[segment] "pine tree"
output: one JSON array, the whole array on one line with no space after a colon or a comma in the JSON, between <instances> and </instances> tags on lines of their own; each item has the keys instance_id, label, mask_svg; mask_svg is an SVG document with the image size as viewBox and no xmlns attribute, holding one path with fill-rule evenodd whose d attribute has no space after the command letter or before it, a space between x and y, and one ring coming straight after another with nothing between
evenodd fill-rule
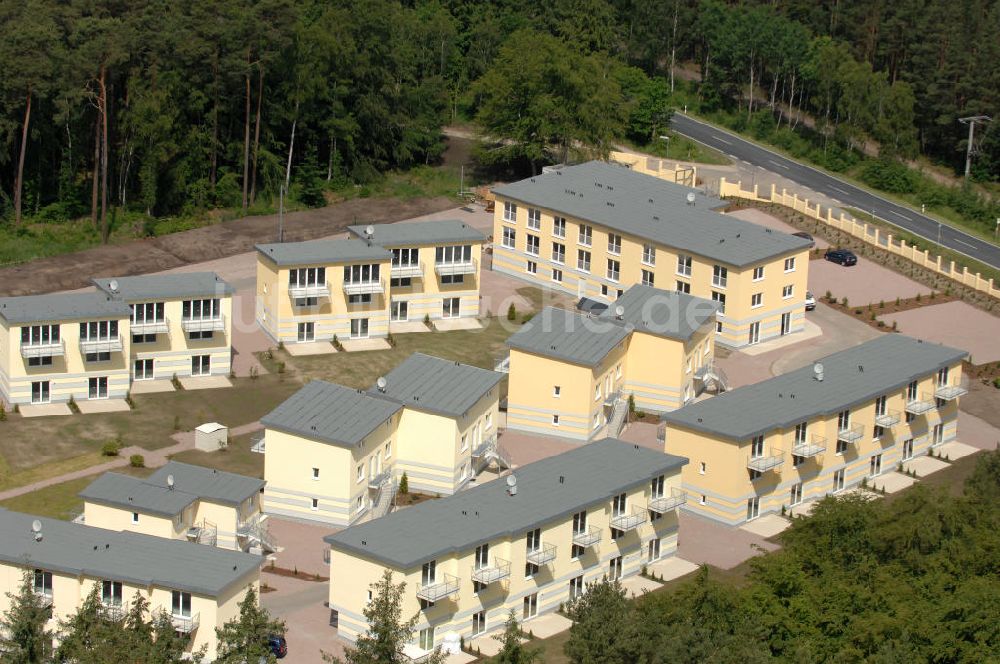
<instances>
[{"instance_id":1,"label":"pine tree","mask_svg":"<svg viewBox=\"0 0 1000 664\"><path fill-rule=\"evenodd\" d=\"M284 636L286 629L284 622L272 619L268 611L259 606L255 589L251 586L239 606L239 616L227 622L220 628L216 629L218 644L217 662L225 664L242 664L246 662L275 662L276 660L270 649L270 636Z\"/></svg>"},{"instance_id":2,"label":"pine tree","mask_svg":"<svg viewBox=\"0 0 1000 664\"><path fill-rule=\"evenodd\" d=\"M53 634L44 627L51 614L51 610L33 590L33 574L27 570L23 574L22 582L18 594L7 593L11 607L4 615L0 625L0 660L6 664L31 664L47 662L51 654Z\"/></svg>"},{"instance_id":3,"label":"pine tree","mask_svg":"<svg viewBox=\"0 0 1000 664\"><path fill-rule=\"evenodd\" d=\"M501 644L500 650L493 660L497 664L529 664L541 660L542 649L529 647L522 643L521 631L514 610L511 610L507 619L503 633L492 637Z\"/></svg>"}]
</instances>

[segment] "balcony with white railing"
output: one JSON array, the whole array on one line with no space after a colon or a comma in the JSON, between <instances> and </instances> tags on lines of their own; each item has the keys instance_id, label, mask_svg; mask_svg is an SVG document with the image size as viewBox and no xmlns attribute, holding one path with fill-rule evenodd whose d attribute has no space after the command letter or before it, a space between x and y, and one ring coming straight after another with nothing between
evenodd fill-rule
<instances>
[{"instance_id":1,"label":"balcony with white railing","mask_svg":"<svg viewBox=\"0 0 1000 664\"><path fill-rule=\"evenodd\" d=\"M182 633L189 634L197 630L200 624L200 613L195 613L187 616L181 615L170 615L171 622L175 630Z\"/></svg>"},{"instance_id":2,"label":"balcony with white railing","mask_svg":"<svg viewBox=\"0 0 1000 664\"><path fill-rule=\"evenodd\" d=\"M370 489L376 489L380 487L392 477L392 469L387 469L369 478L368 485Z\"/></svg>"},{"instance_id":3,"label":"balcony with white railing","mask_svg":"<svg viewBox=\"0 0 1000 664\"><path fill-rule=\"evenodd\" d=\"M574 532L572 540L574 544L585 548L593 546L599 543L601 539L601 529L593 526L589 526L585 530Z\"/></svg>"},{"instance_id":4,"label":"balcony with white railing","mask_svg":"<svg viewBox=\"0 0 1000 664\"><path fill-rule=\"evenodd\" d=\"M671 487L669 495L663 495L651 498L648 504L648 509L656 513L663 514L672 511L686 503L687 499L687 493L679 488Z\"/></svg>"},{"instance_id":5,"label":"balcony with white railing","mask_svg":"<svg viewBox=\"0 0 1000 664\"><path fill-rule=\"evenodd\" d=\"M100 608L100 613L108 620L114 622L119 622L123 620L126 614L124 607L120 604L102 601Z\"/></svg>"},{"instance_id":6,"label":"balcony with white railing","mask_svg":"<svg viewBox=\"0 0 1000 664\"><path fill-rule=\"evenodd\" d=\"M926 393L922 393L919 398L908 399L905 406L906 412L915 415L921 415L927 413L935 408L935 403L933 397Z\"/></svg>"},{"instance_id":7,"label":"balcony with white railing","mask_svg":"<svg viewBox=\"0 0 1000 664\"><path fill-rule=\"evenodd\" d=\"M62 340L57 341L26 343L22 342L20 346L20 351L23 358L52 357L65 355L65 346Z\"/></svg>"},{"instance_id":8,"label":"balcony with white railing","mask_svg":"<svg viewBox=\"0 0 1000 664\"><path fill-rule=\"evenodd\" d=\"M622 398L622 394L621 390L616 390L606 394L604 400L604 406L613 406Z\"/></svg>"},{"instance_id":9,"label":"balcony with white railing","mask_svg":"<svg viewBox=\"0 0 1000 664\"><path fill-rule=\"evenodd\" d=\"M423 274L423 263L421 262L414 263L392 264L391 267L391 277L396 278L420 278Z\"/></svg>"},{"instance_id":10,"label":"balcony with white railing","mask_svg":"<svg viewBox=\"0 0 1000 664\"><path fill-rule=\"evenodd\" d=\"M797 441L792 448L792 455L803 458L813 457L822 453L826 450L826 441L825 437L813 434L807 440Z\"/></svg>"},{"instance_id":11,"label":"balcony with white railing","mask_svg":"<svg viewBox=\"0 0 1000 664\"><path fill-rule=\"evenodd\" d=\"M344 292L349 295L380 294L384 292L384 287L383 283L380 279L344 282L343 287Z\"/></svg>"},{"instance_id":12,"label":"balcony with white railing","mask_svg":"<svg viewBox=\"0 0 1000 664\"><path fill-rule=\"evenodd\" d=\"M854 424L838 429L837 438L838 440L848 444L853 444L861 441L864 437L864 428L862 424Z\"/></svg>"},{"instance_id":13,"label":"balcony with white railing","mask_svg":"<svg viewBox=\"0 0 1000 664\"><path fill-rule=\"evenodd\" d=\"M471 457L475 459L478 458L482 458L486 456L495 449L496 443L496 433L488 435L477 445L471 450Z\"/></svg>"},{"instance_id":14,"label":"balcony with white railing","mask_svg":"<svg viewBox=\"0 0 1000 664\"><path fill-rule=\"evenodd\" d=\"M647 515L645 511L633 508L632 513L613 515L610 521L610 526L616 530L625 532L634 530L647 521Z\"/></svg>"},{"instance_id":15,"label":"balcony with white railing","mask_svg":"<svg viewBox=\"0 0 1000 664\"><path fill-rule=\"evenodd\" d=\"M885 412L876 415L873 422L877 425L887 429L891 429L901 421L901 416L898 410L886 410Z\"/></svg>"},{"instance_id":16,"label":"balcony with white railing","mask_svg":"<svg viewBox=\"0 0 1000 664\"><path fill-rule=\"evenodd\" d=\"M220 314L213 317L188 317L182 319L182 329L186 332L225 331L225 319L224 315Z\"/></svg>"},{"instance_id":17,"label":"balcony with white railing","mask_svg":"<svg viewBox=\"0 0 1000 664\"><path fill-rule=\"evenodd\" d=\"M556 546L548 543L541 543L537 548L527 551L526 556L527 562L540 566L545 565L555 560L557 552Z\"/></svg>"},{"instance_id":18,"label":"balcony with white railing","mask_svg":"<svg viewBox=\"0 0 1000 664\"><path fill-rule=\"evenodd\" d=\"M763 451L759 454L749 456L747 460L747 468L761 473L776 469L784 463L783 450L771 449L767 451Z\"/></svg>"},{"instance_id":19,"label":"balcony with white railing","mask_svg":"<svg viewBox=\"0 0 1000 664\"><path fill-rule=\"evenodd\" d=\"M509 561L494 556L486 565L474 567L472 573L472 580L485 585L500 581L510 576L511 564Z\"/></svg>"},{"instance_id":20,"label":"balcony with white railing","mask_svg":"<svg viewBox=\"0 0 1000 664\"><path fill-rule=\"evenodd\" d=\"M165 318L158 320L153 320L131 321L129 325L131 334L137 335L158 334L166 334L169 330L169 320Z\"/></svg>"},{"instance_id":21,"label":"balcony with white railing","mask_svg":"<svg viewBox=\"0 0 1000 664\"><path fill-rule=\"evenodd\" d=\"M964 380L948 384L938 384L935 390L935 397L939 399L948 400L953 400L967 394L968 390Z\"/></svg>"},{"instance_id":22,"label":"balcony with white railing","mask_svg":"<svg viewBox=\"0 0 1000 664\"><path fill-rule=\"evenodd\" d=\"M35 590L34 592L40 604L41 608L45 609L53 607L53 597L51 591L45 592L39 590Z\"/></svg>"},{"instance_id":23,"label":"balcony with white railing","mask_svg":"<svg viewBox=\"0 0 1000 664\"><path fill-rule=\"evenodd\" d=\"M430 602L437 602L444 598L457 593L459 589L459 578L448 574L442 574L443 580L417 586L416 596L420 599Z\"/></svg>"},{"instance_id":24,"label":"balcony with white railing","mask_svg":"<svg viewBox=\"0 0 1000 664\"><path fill-rule=\"evenodd\" d=\"M303 284L289 284L288 291L290 297L294 299L307 298L330 298L330 288L328 282L321 283Z\"/></svg>"},{"instance_id":25,"label":"balcony with white railing","mask_svg":"<svg viewBox=\"0 0 1000 664\"><path fill-rule=\"evenodd\" d=\"M123 352L123 344L121 336L107 337L92 339L80 339L80 349L83 354Z\"/></svg>"},{"instance_id":26,"label":"balcony with white railing","mask_svg":"<svg viewBox=\"0 0 1000 664\"><path fill-rule=\"evenodd\" d=\"M435 272L440 276L466 274L473 274L477 272L477 262L474 258L467 261L435 262Z\"/></svg>"}]
</instances>

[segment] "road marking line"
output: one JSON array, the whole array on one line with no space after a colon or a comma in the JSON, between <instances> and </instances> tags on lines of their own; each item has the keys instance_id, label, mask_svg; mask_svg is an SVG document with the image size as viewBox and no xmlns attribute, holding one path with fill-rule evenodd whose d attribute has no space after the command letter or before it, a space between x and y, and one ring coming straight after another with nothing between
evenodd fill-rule
<instances>
[{"instance_id":1,"label":"road marking line","mask_svg":"<svg viewBox=\"0 0 1000 664\"><path fill-rule=\"evenodd\" d=\"M717 140L727 145L732 145L731 141L726 140L719 136L715 135L711 135L713 139Z\"/></svg>"},{"instance_id":2,"label":"road marking line","mask_svg":"<svg viewBox=\"0 0 1000 664\"><path fill-rule=\"evenodd\" d=\"M956 238L955 241L968 247L975 249L975 245L973 245L962 240Z\"/></svg>"},{"instance_id":3,"label":"road marking line","mask_svg":"<svg viewBox=\"0 0 1000 664\"><path fill-rule=\"evenodd\" d=\"M790 169L789 168L789 167L785 165L774 160L769 160L770 162L771 163L777 166L786 170Z\"/></svg>"},{"instance_id":4,"label":"road marking line","mask_svg":"<svg viewBox=\"0 0 1000 664\"><path fill-rule=\"evenodd\" d=\"M845 194L850 195L851 192L849 192L839 187L832 185L831 186L832 188Z\"/></svg>"},{"instance_id":5,"label":"road marking line","mask_svg":"<svg viewBox=\"0 0 1000 664\"><path fill-rule=\"evenodd\" d=\"M915 221L914 219L910 217L895 210L891 210L892 212L898 216L908 220L911 221Z\"/></svg>"}]
</instances>

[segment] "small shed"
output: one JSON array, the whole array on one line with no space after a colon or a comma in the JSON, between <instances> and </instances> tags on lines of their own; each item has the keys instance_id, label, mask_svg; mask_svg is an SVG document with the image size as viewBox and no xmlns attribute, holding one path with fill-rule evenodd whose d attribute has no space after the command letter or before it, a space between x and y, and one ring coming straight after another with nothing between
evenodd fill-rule
<instances>
[{"instance_id":1,"label":"small shed","mask_svg":"<svg viewBox=\"0 0 1000 664\"><path fill-rule=\"evenodd\" d=\"M216 451L226 447L228 443L228 427L216 422L209 422L196 427L195 432L195 448L198 450L208 452Z\"/></svg>"}]
</instances>

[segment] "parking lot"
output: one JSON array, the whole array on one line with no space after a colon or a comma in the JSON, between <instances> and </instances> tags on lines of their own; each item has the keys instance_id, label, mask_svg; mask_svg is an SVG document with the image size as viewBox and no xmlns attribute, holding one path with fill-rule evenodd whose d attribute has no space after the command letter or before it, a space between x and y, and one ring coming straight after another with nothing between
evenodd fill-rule
<instances>
[{"instance_id":1,"label":"parking lot","mask_svg":"<svg viewBox=\"0 0 1000 664\"><path fill-rule=\"evenodd\" d=\"M968 351L974 364L981 364L1000 361L1000 319L988 313L961 301L953 301L885 315L880 317L890 328L894 321L900 332L938 343L944 344Z\"/></svg>"},{"instance_id":2,"label":"parking lot","mask_svg":"<svg viewBox=\"0 0 1000 664\"><path fill-rule=\"evenodd\" d=\"M810 261L808 283L811 291L818 299L830 291L839 301L846 297L851 305L865 305L911 298L919 294L925 296L930 294L930 288L863 257L858 257L858 264L847 267L822 259Z\"/></svg>"}]
</instances>

